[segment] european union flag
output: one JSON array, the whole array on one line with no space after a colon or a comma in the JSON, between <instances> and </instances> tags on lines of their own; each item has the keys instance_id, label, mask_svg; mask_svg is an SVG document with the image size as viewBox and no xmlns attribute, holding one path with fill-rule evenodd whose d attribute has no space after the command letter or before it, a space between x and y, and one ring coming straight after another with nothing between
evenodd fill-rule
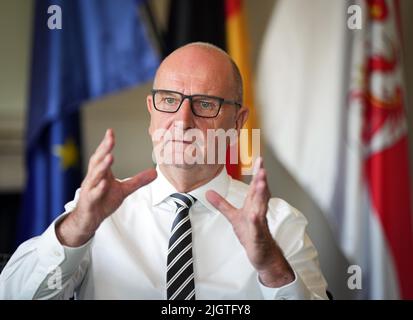
<instances>
[{"instance_id":1,"label":"european union flag","mask_svg":"<svg viewBox=\"0 0 413 320\"><path fill-rule=\"evenodd\" d=\"M22 211L18 228L18 243L44 231L54 218L63 212L65 203L73 198L76 188L80 186L82 176L81 172L79 108L84 101L151 79L159 63L158 58L151 47L143 25L138 16L138 0L65 0L37 0L35 9L30 97L28 113L26 155L27 179Z\"/></svg>"}]
</instances>

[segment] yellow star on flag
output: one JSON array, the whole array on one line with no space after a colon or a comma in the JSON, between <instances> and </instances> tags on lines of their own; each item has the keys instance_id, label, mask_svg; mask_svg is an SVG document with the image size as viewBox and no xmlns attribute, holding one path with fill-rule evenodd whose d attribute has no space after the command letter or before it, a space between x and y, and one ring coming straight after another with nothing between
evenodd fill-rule
<instances>
[{"instance_id":1,"label":"yellow star on flag","mask_svg":"<svg viewBox=\"0 0 413 320\"><path fill-rule=\"evenodd\" d=\"M60 158L61 160L61 167L65 170L69 169L70 167L74 167L78 164L79 160L79 151L75 142L73 138L68 137L63 145L58 145L54 146L53 150L53 154Z\"/></svg>"}]
</instances>

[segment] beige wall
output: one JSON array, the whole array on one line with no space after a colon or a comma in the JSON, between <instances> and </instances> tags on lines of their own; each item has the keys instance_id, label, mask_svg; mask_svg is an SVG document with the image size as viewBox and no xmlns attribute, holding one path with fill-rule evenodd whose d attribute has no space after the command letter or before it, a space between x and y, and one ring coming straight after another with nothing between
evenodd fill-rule
<instances>
[{"instance_id":1,"label":"beige wall","mask_svg":"<svg viewBox=\"0 0 413 320\"><path fill-rule=\"evenodd\" d=\"M22 141L23 121L27 99L27 87L30 46L32 1L24 0L2 0L0 4L0 163L0 190L18 190L22 188L24 172L22 164ZM82 110L84 137L84 153L86 158L90 155L101 138L106 128L110 127L114 128L117 140L114 169L115 175L122 178L132 175L141 170L152 165L151 156L151 144L147 134L149 116L146 110L145 97L152 85L149 83L140 87L109 96L87 104ZM352 298L355 294L347 289L347 263L336 246L330 230L317 206L283 168L265 147L263 153L268 170L270 187L274 196L283 198L303 212L309 220L309 233L319 251L322 268L336 298ZM251 42L251 58L255 67L265 27L276 0L246 0ZM413 13L413 1L403 0L402 5L402 13L404 20L404 32L406 48L405 63L408 92L413 100L413 25L409 13ZM154 0L156 14L162 18L166 17L165 10L168 0ZM413 119L409 113L409 124Z\"/></svg>"},{"instance_id":2,"label":"beige wall","mask_svg":"<svg viewBox=\"0 0 413 320\"><path fill-rule=\"evenodd\" d=\"M25 109L27 99L26 90L29 72L28 73L30 54L30 41L31 35L30 31L32 2L23 0L18 0L14 1L0 1L0 190L20 190L23 184L24 178L22 150L23 152L23 136Z\"/></svg>"}]
</instances>

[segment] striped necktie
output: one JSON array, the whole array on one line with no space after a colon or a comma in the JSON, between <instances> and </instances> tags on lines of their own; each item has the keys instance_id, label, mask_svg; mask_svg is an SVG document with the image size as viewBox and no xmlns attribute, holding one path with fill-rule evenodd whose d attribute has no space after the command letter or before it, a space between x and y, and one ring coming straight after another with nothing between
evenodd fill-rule
<instances>
[{"instance_id":1,"label":"striped necktie","mask_svg":"<svg viewBox=\"0 0 413 320\"><path fill-rule=\"evenodd\" d=\"M192 235L191 224L189 216L190 207L195 203L196 199L191 195L183 193L175 193L171 195L177 206L176 215L171 230L171 236L169 242L167 262L167 300L195 300L195 290L193 266L192 243Z\"/></svg>"}]
</instances>

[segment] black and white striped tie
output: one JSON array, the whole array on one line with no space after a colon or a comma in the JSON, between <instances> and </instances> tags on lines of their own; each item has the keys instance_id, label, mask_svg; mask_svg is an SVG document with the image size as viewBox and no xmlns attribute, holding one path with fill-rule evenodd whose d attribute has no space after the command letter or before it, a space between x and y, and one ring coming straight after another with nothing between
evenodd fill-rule
<instances>
[{"instance_id":1,"label":"black and white striped tie","mask_svg":"<svg viewBox=\"0 0 413 320\"><path fill-rule=\"evenodd\" d=\"M192 235L191 224L189 216L190 207L195 203L196 199L191 195L183 193L175 193L171 195L177 206L176 215L171 230L171 235L169 243L167 262L167 300L195 300L195 290L193 264L192 245Z\"/></svg>"}]
</instances>

